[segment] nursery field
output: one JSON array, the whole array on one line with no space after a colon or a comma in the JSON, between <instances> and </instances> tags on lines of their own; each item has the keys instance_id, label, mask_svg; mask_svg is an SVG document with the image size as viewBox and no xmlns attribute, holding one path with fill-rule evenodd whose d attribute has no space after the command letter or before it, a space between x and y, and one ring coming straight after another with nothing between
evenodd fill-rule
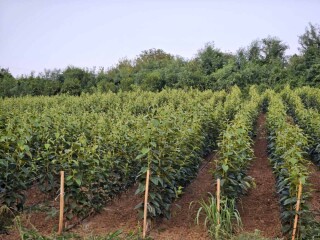
<instances>
[{"instance_id":1,"label":"nursery field","mask_svg":"<svg viewBox=\"0 0 320 240\"><path fill-rule=\"evenodd\" d=\"M307 87L291 89L287 86L279 92L268 90L261 92L254 86L245 91L235 86L228 91L164 90L158 93L140 91L99 94L84 94L79 97L68 96L7 98L0 101L0 239L140 239L146 195L148 227L147 238L154 239L260 239L291 238L292 234L297 239L320 239L320 89ZM60 171L64 171L64 236L56 236L59 221ZM216 192L218 178L221 185L220 202L217 206ZM145 176L150 171L150 179ZM252 234L257 229L261 232Z\"/></svg>"}]
</instances>

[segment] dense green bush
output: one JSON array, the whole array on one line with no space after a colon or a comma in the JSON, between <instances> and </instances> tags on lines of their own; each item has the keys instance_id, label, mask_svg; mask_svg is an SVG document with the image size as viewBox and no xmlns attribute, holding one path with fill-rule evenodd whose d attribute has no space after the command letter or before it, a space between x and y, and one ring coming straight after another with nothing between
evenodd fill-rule
<instances>
[{"instance_id":1,"label":"dense green bush","mask_svg":"<svg viewBox=\"0 0 320 240\"><path fill-rule=\"evenodd\" d=\"M285 105L284 105L280 96L271 91L268 91L268 109L267 118L268 138L269 144L268 146L270 159L273 166L273 170L276 176L277 186L276 184L277 190L280 196L281 216L284 234L291 234L293 227L293 222L295 214L295 206L297 202L297 194L300 181L303 186L301 208L299 215L299 239L310 239L317 234L319 234L317 224L313 219L307 205L307 200L310 193L307 186L309 185L308 178L309 174L308 167L308 162L306 159L306 152L308 145L307 137L299 126L291 122L287 115Z\"/></svg>"},{"instance_id":2,"label":"dense green bush","mask_svg":"<svg viewBox=\"0 0 320 240\"><path fill-rule=\"evenodd\" d=\"M160 49L153 49L145 50L133 60L122 59L114 66L107 69L83 69L71 66L63 70L46 70L37 76L33 73L15 78L11 75L8 69L0 68L0 97L6 97L30 95L34 96L43 95L54 95L62 93L67 93L71 95L78 95L82 93L131 91L138 87L147 91L160 91L166 88L196 88L200 90L210 89L215 90L228 89L232 86L236 85L243 89L253 84L275 89L279 89L285 84L289 84L294 87L305 86L320 86L320 26L310 24L299 38L300 53L292 56L286 56L286 50L290 47L276 37L268 37L254 41L246 48L241 48L235 53L223 52L211 43L207 44L195 54L195 57L189 60L167 53Z\"/></svg>"},{"instance_id":3,"label":"dense green bush","mask_svg":"<svg viewBox=\"0 0 320 240\"><path fill-rule=\"evenodd\" d=\"M253 130L256 119L258 115L262 100L254 87L250 88L250 99L241 103L238 101L238 112L235 116L233 121L228 124L225 131L222 132L218 143L219 157L214 174L216 178L221 178L221 184L222 194L232 198L236 198L245 193L250 187L252 183L251 177L246 175L246 171L253 157L252 142L251 138L253 135Z\"/></svg>"}]
</instances>

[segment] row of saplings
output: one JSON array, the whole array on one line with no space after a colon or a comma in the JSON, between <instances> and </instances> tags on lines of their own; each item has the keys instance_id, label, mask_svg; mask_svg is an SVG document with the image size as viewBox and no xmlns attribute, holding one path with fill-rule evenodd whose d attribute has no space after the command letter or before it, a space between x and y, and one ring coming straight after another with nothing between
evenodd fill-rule
<instances>
[{"instance_id":1,"label":"row of saplings","mask_svg":"<svg viewBox=\"0 0 320 240\"><path fill-rule=\"evenodd\" d=\"M307 163L303 155L308 145L307 137L298 126L287 121L286 109L280 96L271 91L267 91L264 95L259 95L255 88L250 88L249 100L244 100L237 110L233 108L230 114L236 113L233 119L225 126L220 127L222 133L218 141L218 157L215 168L214 177L220 180L221 188L221 199L219 204L213 195L208 201L200 201L200 207L196 219L199 224L201 214L205 214L206 224L210 236L215 239L228 239L241 228L241 220L235 205L240 196L246 193L253 184L253 179L245 174L254 156L252 148L254 133L254 127L261 108L267 111L268 149L270 158L276 178L281 208L281 217L284 235L291 236L293 232L298 189L300 184L308 186L307 178L308 176ZM149 195L148 216L152 218L158 214L157 210L169 213L169 207L173 198L177 197L178 192L173 191L173 186L163 187L167 184L153 173L157 172L158 162L155 165L152 159L164 158L161 156L154 157L153 154L160 154L156 151L151 150L159 145L151 136L155 135L161 139L163 132L159 126L168 124L168 128L172 127L172 121L162 122L156 120L150 121L148 128L150 132L150 139L146 138L149 147L142 149L141 154L136 158L146 158L150 164L141 170L139 174L140 182L145 182L144 176L149 167L152 171L151 182L152 187ZM202 148L194 149L190 161L185 161L182 167L174 166L176 179L181 179L194 174L200 163L199 157L203 152L204 142L207 142L203 134L209 130L203 128L209 124L213 125L208 129L213 130L217 124L221 124L221 118L216 115L223 114L228 115L225 101L223 105L217 106L213 116L201 116L197 125L195 120L192 121L193 127L192 131L180 133L181 140L190 139L199 141L193 144ZM303 186L301 208L299 215L299 221L295 235L297 239L309 239L320 234L320 227L308 209L306 201L310 194ZM238 101L241 94L235 89L229 98L234 107L233 100ZM157 190L165 188L173 193L167 194L163 192L157 193ZM145 193L144 184L140 184L137 192ZM170 133L176 136L180 129L176 129ZM163 149L170 148L164 144ZM169 199L163 199L164 194ZM208 104L209 108L215 104ZM139 208L144 208L142 203ZM174 184L180 186L180 182ZM168 207L164 209L160 209L164 206ZM162 175L167 173L161 171ZM172 171L168 167L167 171ZM188 145L183 147L187 149Z\"/></svg>"},{"instance_id":2,"label":"row of saplings","mask_svg":"<svg viewBox=\"0 0 320 240\"><path fill-rule=\"evenodd\" d=\"M217 208L214 196L210 199L209 203L201 202L201 207L199 212L206 212L206 220L209 225L209 234L216 239L228 239L237 228L241 226L240 216L235 207L235 201L252 186L253 180L246 172L253 157L252 144L252 136L254 136L254 125L261 108L267 113L266 121L268 134L268 149L269 157L276 180L276 188L279 195L281 212L280 216L282 224L283 235L295 239L315 239L320 238L320 223L315 220L315 214L310 211L307 203L311 195L310 190L310 183L308 183L308 165L310 164L306 158L306 153L309 147L313 147L308 145L309 141L305 133L301 130L299 126L291 122L287 114L287 109L284 104L280 94L268 90L262 97L258 96L243 105L233 121L228 125L219 142L219 158L215 175L215 179L221 179L221 186L223 198L220 213L212 214L213 210Z\"/></svg>"}]
</instances>

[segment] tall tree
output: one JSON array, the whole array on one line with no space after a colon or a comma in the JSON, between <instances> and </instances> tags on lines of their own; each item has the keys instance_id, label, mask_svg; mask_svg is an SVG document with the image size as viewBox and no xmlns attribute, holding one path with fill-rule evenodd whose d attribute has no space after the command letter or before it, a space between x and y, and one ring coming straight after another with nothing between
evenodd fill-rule
<instances>
[{"instance_id":1,"label":"tall tree","mask_svg":"<svg viewBox=\"0 0 320 240\"><path fill-rule=\"evenodd\" d=\"M207 43L204 48L199 51L196 57L196 59L199 63L201 67L203 70L204 74L209 75L219 69L223 67L228 61L228 55L223 53L219 49L215 48L213 41L212 43Z\"/></svg>"},{"instance_id":2,"label":"tall tree","mask_svg":"<svg viewBox=\"0 0 320 240\"><path fill-rule=\"evenodd\" d=\"M13 96L17 94L16 90L17 84L17 82L12 75L9 70L10 69L1 68L0 66L0 97L9 97Z\"/></svg>"},{"instance_id":3,"label":"tall tree","mask_svg":"<svg viewBox=\"0 0 320 240\"><path fill-rule=\"evenodd\" d=\"M286 56L285 54L287 49L289 49L289 46L276 37L268 37L263 39L262 40L262 46L261 50L263 54L265 62L270 64L273 61L277 60L284 64L286 63Z\"/></svg>"},{"instance_id":4,"label":"tall tree","mask_svg":"<svg viewBox=\"0 0 320 240\"><path fill-rule=\"evenodd\" d=\"M309 25L306 29L304 34L300 36L299 37L300 51L302 55L303 64L305 69L303 75L304 73L306 83L319 86L320 84L320 26L309 23Z\"/></svg>"}]
</instances>

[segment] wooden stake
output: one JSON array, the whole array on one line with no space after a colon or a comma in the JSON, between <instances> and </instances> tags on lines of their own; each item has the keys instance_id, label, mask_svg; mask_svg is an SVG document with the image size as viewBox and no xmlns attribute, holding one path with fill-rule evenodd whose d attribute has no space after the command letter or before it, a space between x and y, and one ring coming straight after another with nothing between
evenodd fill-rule
<instances>
[{"instance_id":1,"label":"wooden stake","mask_svg":"<svg viewBox=\"0 0 320 240\"><path fill-rule=\"evenodd\" d=\"M60 207L59 224L58 235L61 235L63 230L63 226L64 212L64 171L60 171L61 178L60 195Z\"/></svg>"},{"instance_id":2,"label":"wooden stake","mask_svg":"<svg viewBox=\"0 0 320 240\"><path fill-rule=\"evenodd\" d=\"M299 185L297 199L296 208L296 212L295 216L293 229L292 236L292 240L295 240L296 231L297 229L298 217L298 213L300 209L301 198L302 190L302 184L300 180Z\"/></svg>"},{"instance_id":3,"label":"wooden stake","mask_svg":"<svg viewBox=\"0 0 320 240\"><path fill-rule=\"evenodd\" d=\"M143 229L143 238L147 237L146 236L147 230L147 210L148 200L149 184L149 180L150 172L148 168L146 175L146 182L145 193L144 208L144 212Z\"/></svg>"},{"instance_id":4,"label":"wooden stake","mask_svg":"<svg viewBox=\"0 0 320 240\"><path fill-rule=\"evenodd\" d=\"M217 198L217 209L219 215L220 213L220 179L217 179L217 190L216 194ZM218 219L218 224L220 224L220 216Z\"/></svg>"}]
</instances>

